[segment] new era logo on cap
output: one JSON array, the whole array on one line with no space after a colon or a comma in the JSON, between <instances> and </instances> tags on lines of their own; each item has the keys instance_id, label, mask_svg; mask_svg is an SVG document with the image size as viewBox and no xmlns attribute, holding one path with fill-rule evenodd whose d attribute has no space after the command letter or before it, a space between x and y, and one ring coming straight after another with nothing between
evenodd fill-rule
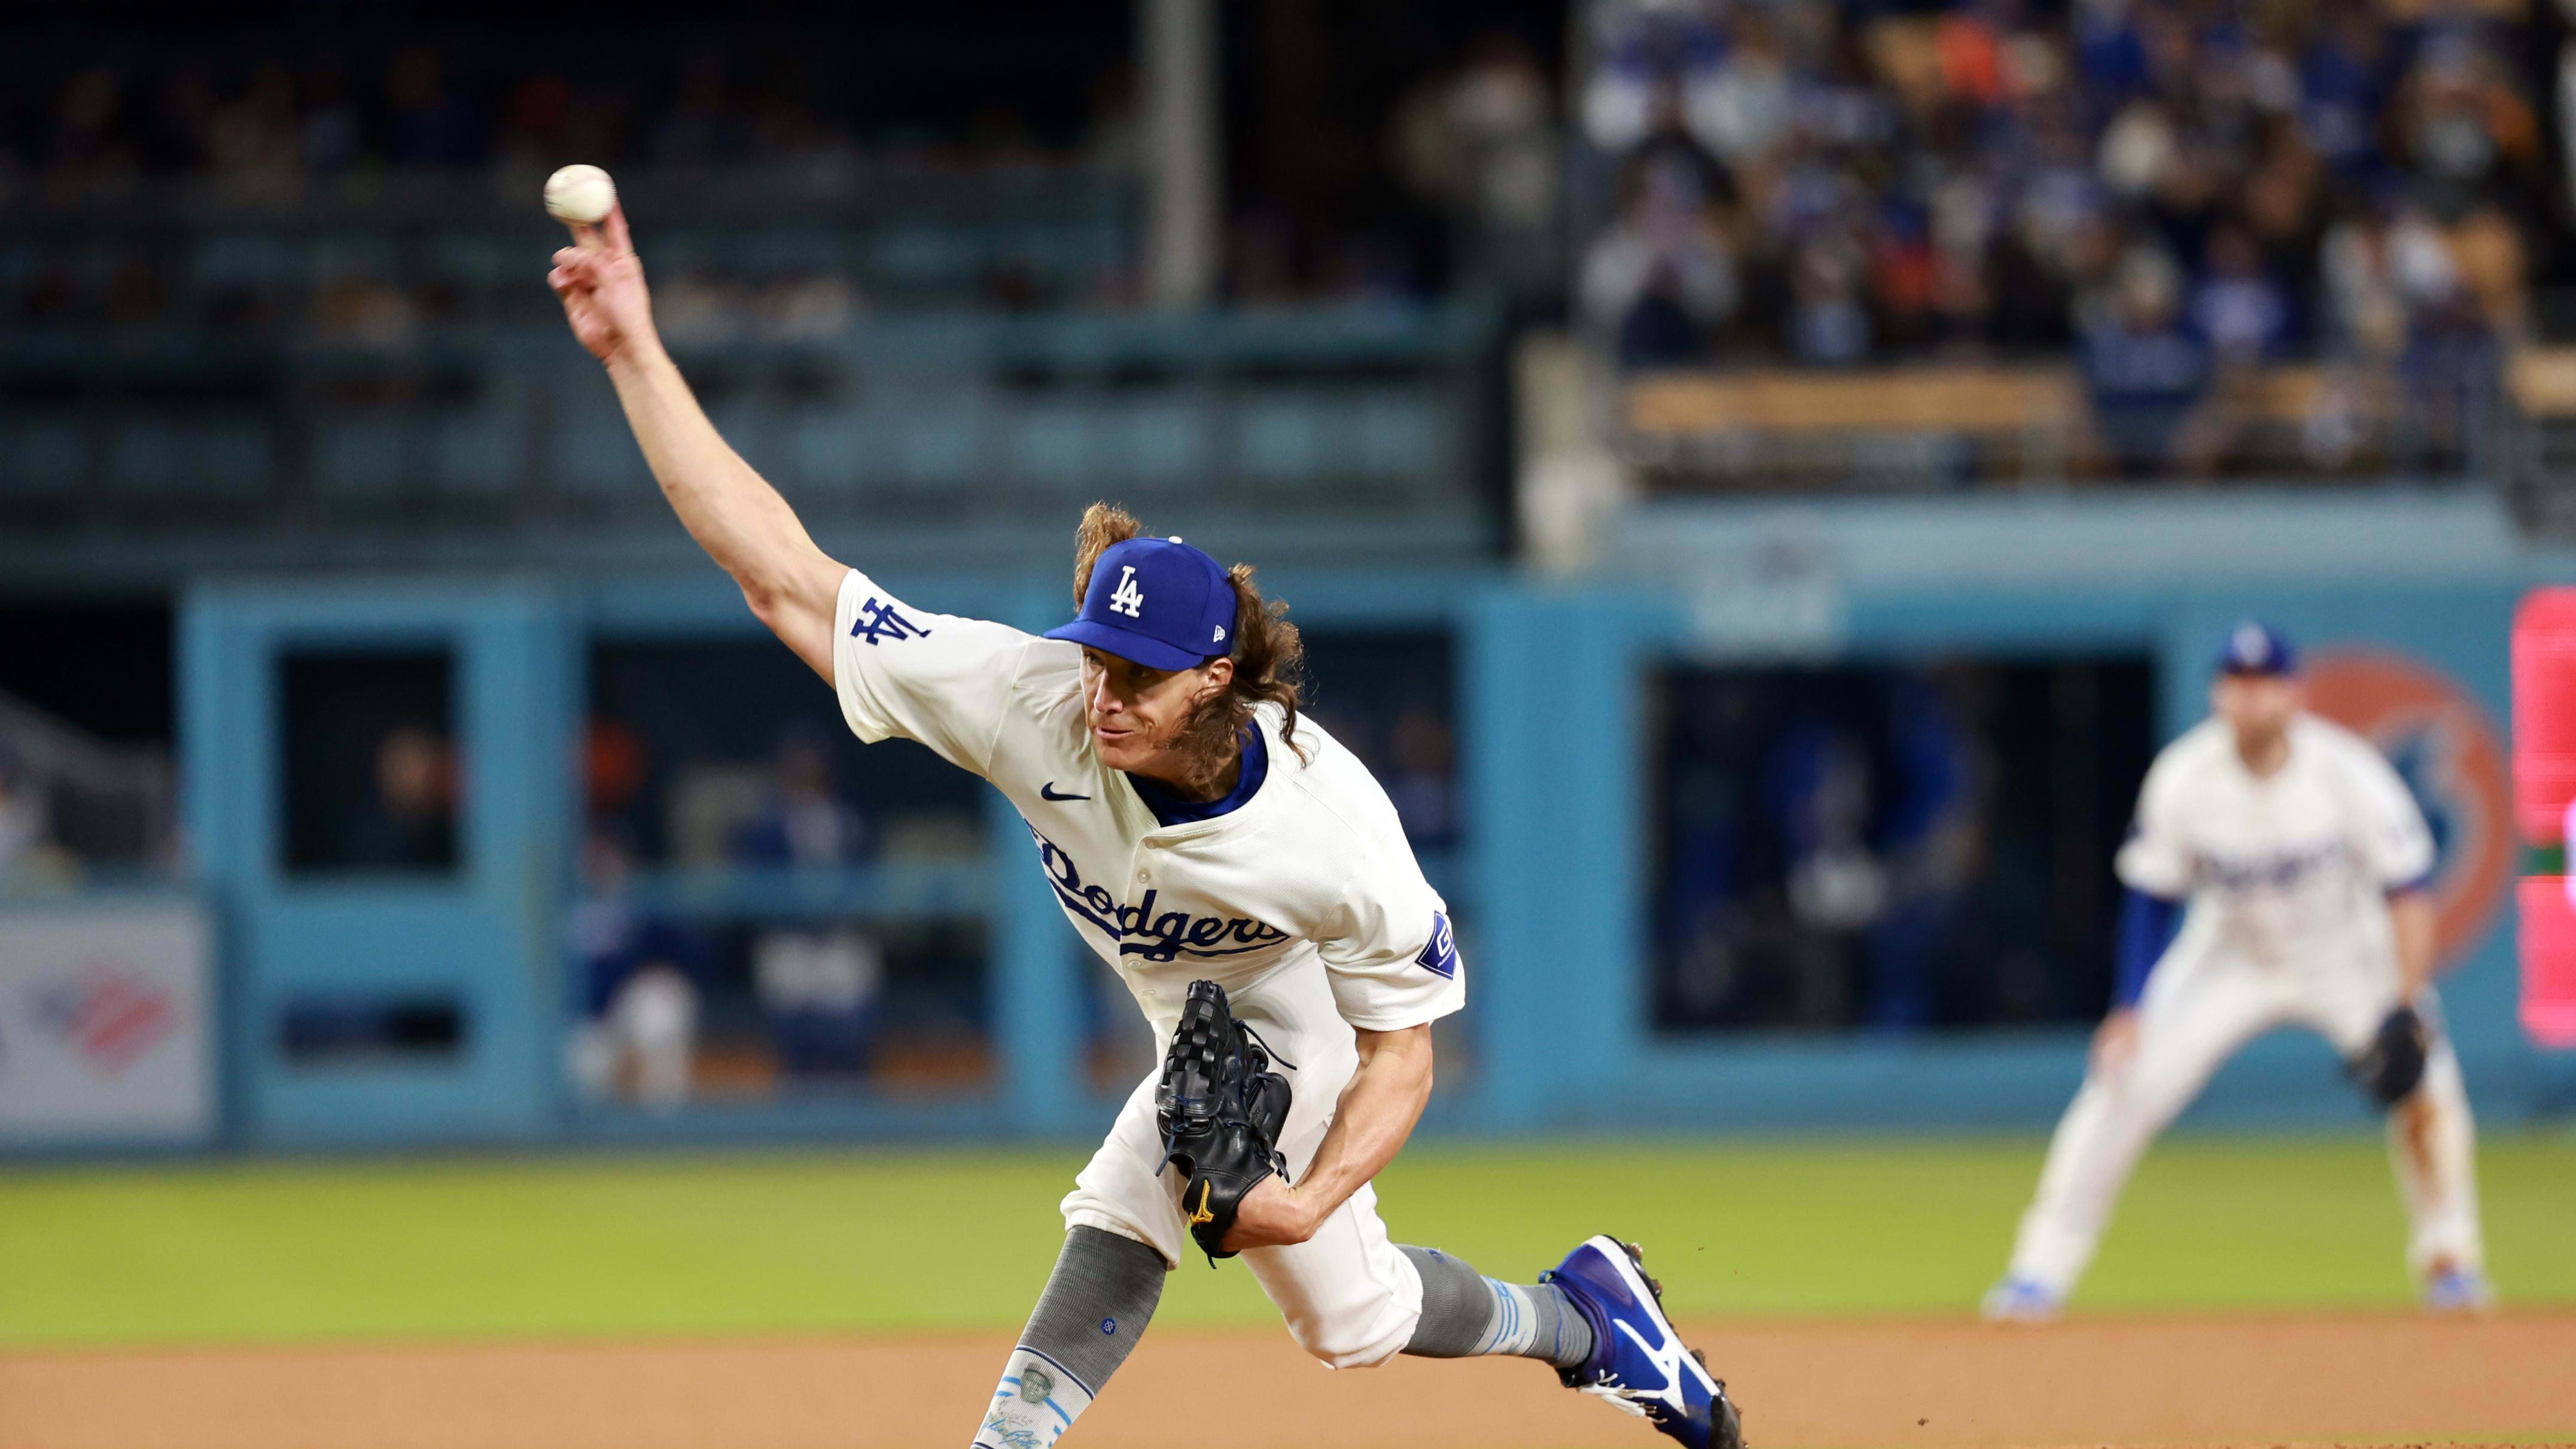
<instances>
[{"instance_id":1,"label":"new era logo on cap","mask_svg":"<svg viewBox=\"0 0 2576 1449\"><path fill-rule=\"evenodd\" d=\"M1224 569L1206 553L1174 537L1129 539L1105 548L1095 562L1076 620L1048 632L1047 637L1078 643L1155 669L1174 670L1193 667L1225 651L1235 608L1234 591Z\"/></svg>"}]
</instances>

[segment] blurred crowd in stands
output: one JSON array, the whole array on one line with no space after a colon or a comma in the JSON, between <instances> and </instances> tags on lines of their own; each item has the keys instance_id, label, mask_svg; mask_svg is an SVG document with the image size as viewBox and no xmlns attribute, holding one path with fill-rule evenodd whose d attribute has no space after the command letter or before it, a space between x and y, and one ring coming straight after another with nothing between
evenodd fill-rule
<instances>
[{"instance_id":1,"label":"blurred crowd in stands","mask_svg":"<svg viewBox=\"0 0 2576 1449\"><path fill-rule=\"evenodd\" d=\"M81 326L194 325L235 332L284 322L322 340L399 343L428 323L475 321L542 309L544 291L524 284L525 252L492 246L494 232L515 241L537 221L532 199L552 168L578 158L640 177L756 184L786 207L799 200L868 201L869 178L897 174L956 184L1037 173L1115 180L1132 172L1136 142L1127 69L1108 66L1089 81L1091 114L1079 128L1043 127L1009 106L986 106L948 126L863 128L833 100L847 93L793 61L655 57L606 84L581 83L538 63L462 71L440 47L408 44L363 65L344 59L79 67L57 84L0 95L0 211L23 219L180 210L204 233L193 241L164 227L93 232L81 248L62 237L0 248L0 321ZM856 316L869 255L933 252L920 280L943 301L1008 308L1067 302L1119 304L1133 287L1117 229L1075 225L1118 203L1085 206L1074 201L1021 201L1031 260L979 254L974 228L807 242L781 256L721 257L672 233L688 226L776 229L778 217L739 213L654 218L659 240L677 248L669 309L683 334L712 309L752 334L836 334ZM388 214L377 207L391 191L444 185L425 232L419 206ZM283 233L266 227L292 214L305 224Z\"/></svg>"},{"instance_id":2,"label":"blurred crowd in stands","mask_svg":"<svg viewBox=\"0 0 2576 1449\"><path fill-rule=\"evenodd\" d=\"M2068 441L2029 469L2121 473L2437 471L2463 461L2509 355L2556 315L2541 284L2576 273L2565 181L2576 69L2560 65L2566 22L2533 0L1577 0L1565 35L1521 13L1392 13L1362 36L1350 8L1257 4L1229 14L1222 302L1284 308L1470 296L1498 303L1512 326L1566 312L1628 368L1861 367L1921 360L2049 363L2081 386ZM66 43L40 83L0 88L0 326L174 327L384 347L414 346L444 325L551 319L525 261L540 177L565 159L599 160L631 178L751 179L760 195L882 202L869 215L668 203L649 231L664 327L680 343L836 338L869 310L1125 309L1140 302L1144 136L1124 10L1020 24L977 82L888 100L885 56L756 40L725 52L666 36L594 65L511 47L490 25L438 39L240 45L212 57ZM172 196L191 199L181 226L65 223ZM405 214L369 205L423 182L472 204ZM896 173L949 188L898 195Z\"/></svg>"},{"instance_id":3,"label":"blurred crowd in stands","mask_svg":"<svg viewBox=\"0 0 2576 1449\"><path fill-rule=\"evenodd\" d=\"M1521 314L1553 310L1564 287L1563 154L1556 77L1526 34L1497 22L1406 71L1381 97L1355 81L1333 136L1316 139L1313 149L1329 158L1310 167L1265 165L1259 174L1235 178L1234 214L1227 246L1227 289L1236 300L1255 305L1299 301L1401 301L1461 292L1493 300Z\"/></svg>"},{"instance_id":4,"label":"blurred crowd in stands","mask_svg":"<svg viewBox=\"0 0 2576 1449\"><path fill-rule=\"evenodd\" d=\"M577 79L536 59L462 64L452 47L409 43L368 58L334 54L219 64L65 65L62 81L0 95L0 208L64 213L178 199L240 214L361 208L394 184L446 178L487 213L520 217L552 168L578 158L633 177L755 179L777 197L867 201L887 175L1013 185L1042 174L1096 184L1119 223L1109 241L1008 235L1066 226L1065 203L1022 194L978 232L920 233L874 247L875 256L933 274L973 251L967 304L1009 310L1046 306L1128 307L1138 300L1136 200L1143 145L1132 62L1111 60L1020 107L996 98L941 120L888 124L856 114L865 81L821 72L794 54L662 54L610 69L615 82ZM1335 118L1349 153L1308 167L1279 160L1282 144L1255 140L1231 186L1223 289L1247 305L1419 299L1463 283L1550 306L1564 284L1554 78L1516 32L1499 28L1446 46L1434 62L1378 61L1405 80L1373 79L1355 115ZM812 336L845 328L867 286L864 258L808 246L776 286L743 286L741 258L690 257L665 303L679 329L731 318L740 331ZM0 320L141 323L167 320L193 268L137 247L87 262L50 256L0 263ZM469 259L367 258L347 246L300 264L348 278L311 299L310 326L323 336L363 341L474 313ZM649 217L657 245L691 227L780 226L781 216ZM248 239L212 267L229 275L261 270ZM221 327L261 319L239 305L205 320ZM385 272L430 274L389 294Z\"/></svg>"},{"instance_id":5,"label":"blurred crowd in stands","mask_svg":"<svg viewBox=\"0 0 2576 1449\"><path fill-rule=\"evenodd\" d=\"M2533 83L2536 31L2510 3L2466 7L2423 0L1976 0L1940 9L1810 0L1604 0L1590 9L1590 69L1579 80L1599 218L1578 262L1578 310L1631 368L1766 358L1819 366L2072 352L2079 359L2111 461L2132 469L2205 467L2228 446L2226 410L2205 405L2234 377L2289 357L2382 363L2406 388L2473 386L2531 325L2527 280L2565 215L2547 88Z\"/></svg>"},{"instance_id":6,"label":"blurred crowd in stands","mask_svg":"<svg viewBox=\"0 0 2576 1449\"><path fill-rule=\"evenodd\" d=\"M0 195L54 203L125 199L147 185L203 182L224 200L291 203L316 187L398 171L490 169L539 179L570 156L613 167L771 168L824 175L874 159L963 168L1085 160L1132 165L1135 141L1126 71L1106 71L1092 81L1094 116L1078 136L1041 138L1022 114L1000 104L984 108L952 133L894 130L861 135L850 116L836 113L813 76L786 58L737 67L710 56L633 68L614 85L577 84L553 69L522 67L462 78L440 47L406 45L372 66L329 57L296 65L278 58L229 68L185 61L150 71L90 65L56 86L0 100Z\"/></svg>"}]
</instances>

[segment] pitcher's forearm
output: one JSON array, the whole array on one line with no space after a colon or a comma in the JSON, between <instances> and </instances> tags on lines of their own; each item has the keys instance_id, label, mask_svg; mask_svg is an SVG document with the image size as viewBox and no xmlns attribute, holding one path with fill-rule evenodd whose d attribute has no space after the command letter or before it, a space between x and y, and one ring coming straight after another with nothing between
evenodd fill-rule
<instances>
[{"instance_id":1,"label":"pitcher's forearm","mask_svg":"<svg viewBox=\"0 0 2576 1449\"><path fill-rule=\"evenodd\" d=\"M818 672L830 678L829 639L835 597L843 569L820 551L783 497L725 442L666 353L655 347L617 355L607 369L647 464L686 530L740 586L752 610Z\"/></svg>"},{"instance_id":2,"label":"pitcher's forearm","mask_svg":"<svg viewBox=\"0 0 2576 1449\"><path fill-rule=\"evenodd\" d=\"M736 582L756 615L826 681L833 678L832 635L836 597L846 572L818 550L785 501L721 439L664 349L652 320L649 294L622 208L612 205L601 226L577 226L574 245L556 250L548 279L578 343L605 366L647 464L688 532Z\"/></svg>"},{"instance_id":3,"label":"pitcher's forearm","mask_svg":"<svg viewBox=\"0 0 2576 1449\"><path fill-rule=\"evenodd\" d=\"M749 591L778 589L782 581L769 577L800 552L816 551L787 503L721 438L669 356L657 350L640 356L621 355L607 367L633 433L658 484L692 537Z\"/></svg>"},{"instance_id":4,"label":"pitcher's forearm","mask_svg":"<svg viewBox=\"0 0 2576 1449\"><path fill-rule=\"evenodd\" d=\"M1433 1081L1433 1062L1428 1027L1384 1035L1363 1061L1337 1103L1335 1118L1296 1192L1318 1222L1382 1170L1404 1145L1427 1104Z\"/></svg>"}]
</instances>

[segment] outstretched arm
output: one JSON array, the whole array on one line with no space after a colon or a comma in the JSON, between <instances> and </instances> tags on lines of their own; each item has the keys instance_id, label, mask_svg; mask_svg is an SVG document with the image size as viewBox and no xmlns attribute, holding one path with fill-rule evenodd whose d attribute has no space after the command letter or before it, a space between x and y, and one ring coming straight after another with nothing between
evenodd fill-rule
<instances>
[{"instance_id":1,"label":"outstretched arm","mask_svg":"<svg viewBox=\"0 0 2576 1449\"><path fill-rule=\"evenodd\" d=\"M1277 1176L1266 1178L1244 1197L1224 1245L1231 1250L1305 1242L1346 1199L1384 1168L1404 1144L1426 1105L1433 1085L1433 1045L1428 1023L1393 1031L1357 1031L1359 1066L1338 1100L1336 1114L1302 1180L1290 1187Z\"/></svg>"},{"instance_id":2,"label":"outstretched arm","mask_svg":"<svg viewBox=\"0 0 2576 1449\"><path fill-rule=\"evenodd\" d=\"M641 267L621 208L612 209L601 227L575 227L577 245L556 251L548 283L560 298L577 341L604 364L650 469L688 532L737 583L754 614L826 681L833 680L832 635L836 597L846 569L819 550L785 500L725 442L713 426L659 340Z\"/></svg>"}]
</instances>

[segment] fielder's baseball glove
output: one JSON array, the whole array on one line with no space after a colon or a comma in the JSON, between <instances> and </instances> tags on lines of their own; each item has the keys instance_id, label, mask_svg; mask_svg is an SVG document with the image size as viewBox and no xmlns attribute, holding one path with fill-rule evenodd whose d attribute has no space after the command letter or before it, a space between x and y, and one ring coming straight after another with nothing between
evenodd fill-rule
<instances>
[{"instance_id":1,"label":"fielder's baseball glove","mask_svg":"<svg viewBox=\"0 0 2576 1449\"><path fill-rule=\"evenodd\" d=\"M2417 1090L2426 1066L2429 1043L2426 1026L2412 1006L2400 1004L2382 1022L2369 1045L2348 1063L2348 1072L2376 1106L2386 1111Z\"/></svg>"},{"instance_id":2,"label":"fielder's baseball glove","mask_svg":"<svg viewBox=\"0 0 2576 1449\"><path fill-rule=\"evenodd\" d=\"M1157 1117L1166 1150L1166 1163L1178 1167L1186 1179L1181 1204L1193 1236L1212 1261L1234 1255L1220 1247L1245 1195L1274 1171L1286 1180L1286 1164L1276 1145L1290 1108L1291 1092L1285 1078L1270 1070L1271 1056L1260 1037L1231 1014L1224 990L1213 981L1193 981L1168 1053L1156 1096Z\"/></svg>"}]
</instances>

